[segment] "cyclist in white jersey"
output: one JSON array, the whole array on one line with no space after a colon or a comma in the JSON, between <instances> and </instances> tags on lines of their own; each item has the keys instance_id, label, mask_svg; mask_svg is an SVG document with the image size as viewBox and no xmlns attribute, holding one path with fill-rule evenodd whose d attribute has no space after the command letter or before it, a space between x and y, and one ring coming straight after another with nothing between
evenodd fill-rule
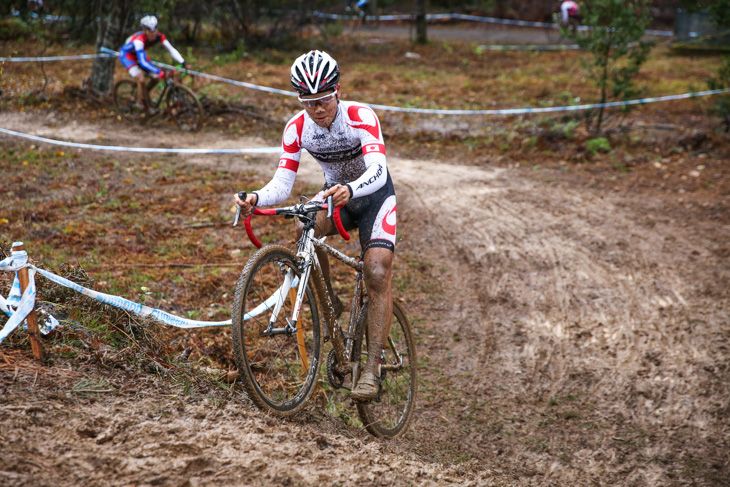
<instances>
[{"instance_id":1,"label":"cyclist in white jersey","mask_svg":"<svg viewBox=\"0 0 730 487\"><path fill-rule=\"evenodd\" d=\"M386 165L385 146L379 121L373 110L364 104L340 100L339 69L335 60L325 52L315 50L301 56L292 64L291 81L304 108L289 121L284 130L281 155L278 167L272 180L260 190L251 192L244 202L234 194L234 200L242 209L242 213L246 216L252 212L254 206L278 205L288 197L293 187L300 161L302 149L306 149L322 167L326 183L315 199L325 199L332 194L335 206L341 207L342 222L347 230L358 228L364 263L364 275L369 301L368 316L368 359L359 381L351 393L352 398L362 401L372 400L380 390L380 358L389 333L392 313L391 281L396 231L396 198L391 177ZM334 293L329 280L329 267L327 253L318 250L318 257L338 315L342 310L342 302ZM333 222L321 211L317 217L316 236L337 234Z\"/></svg>"},{"instance_id":2,"label":"cyclist in white jersey","mask_svg":"<svg viewBox=\"0 0 730 487\"><path fill-rule=\"evenodd\" d=\"M561 13L560 18L562 26L566 27L570 26L574 34L576 33L578 25L580 24L581 17L579 4L573 0L563 0L560 7Z\"/></svg>"}]
</instances>

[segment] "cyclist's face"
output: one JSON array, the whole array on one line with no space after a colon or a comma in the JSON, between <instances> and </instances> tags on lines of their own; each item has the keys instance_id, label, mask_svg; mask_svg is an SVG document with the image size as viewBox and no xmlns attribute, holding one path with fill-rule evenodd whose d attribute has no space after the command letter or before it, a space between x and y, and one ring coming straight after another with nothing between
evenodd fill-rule
<instances>
[{"instance_id":1,"label":"cyclist's face","mask_svg":"<svg viewBox=\"0 0 730 487\"><path fill-rule=\"evenodd\" d=\"M151 41L154 40L158 33L157 29L153 30L146 29L142 29L147 39L147 40Z\"/></svg>"},{"instance_id":2,"label":"cyclist's face","mask_svg":"<svg viewBox=\"0 0 730 487\"><path fill-rule=\"evenodd\" d=\"M340 92L340 88L338 84L335 89L328 92L319 93L315 95L308 95L300 97L304 108L309 115L314 121L318 125L327 129L333 122L337 112L337 102Z\"/></svg>"}]
</instances>

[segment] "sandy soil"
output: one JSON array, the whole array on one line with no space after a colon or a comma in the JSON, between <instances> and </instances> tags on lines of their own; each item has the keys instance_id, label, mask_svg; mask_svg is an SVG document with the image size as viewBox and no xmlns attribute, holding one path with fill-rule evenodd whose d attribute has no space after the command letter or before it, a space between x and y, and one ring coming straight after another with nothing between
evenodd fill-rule
<instances>
[{"instance_id":1,"label":"sandy soil","mask_svg":"<svg viewBox=\"0 0 730 487\"><path fill-rule=\"evenodd\" d=\"M396 441L377 441L312 408L290 422L264 416L238 391L180 398L152 378L143 386L116 378L118 394L72 392L60 385L103 374L100 370L38 367L21 354L3 354L0 387L0 484L9 485L723 485L730 476L730 369L730 266L730 226L709 220L692 220L677 210L676 202L660 196L615 194L543 173L539 178L524 168L501 169L389 157L389 164L398 193L403 255L417 256L424 270L422 278L436 280L446 291L425 303L409 303L421 318L415 322L425 391L408 435ZM31 115L1 113L0 126L27 133L88 143L131 144L136 140L134 127L113 121L53 120ZM178 147L262 147L271 143L204 132L193 139L168 127L149 128L147 140ZM183 157L187 163L212 165L228 171L259 170L269 175L276 161L204 155ZM319 173L305 162L299 176L318 183Z\"/></svg>"}]
</instances>

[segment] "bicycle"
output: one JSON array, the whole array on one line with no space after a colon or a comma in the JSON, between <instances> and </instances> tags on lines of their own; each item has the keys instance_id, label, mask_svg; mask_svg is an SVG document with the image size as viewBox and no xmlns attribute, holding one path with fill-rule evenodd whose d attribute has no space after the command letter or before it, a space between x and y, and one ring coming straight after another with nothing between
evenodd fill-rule
<instances>
[{"instance_id":1,"label":"bicycle","mask_svg":"<svg viewBox=\"0 0 730 487\"><path fill-rule=\"evenodd\" d=\"M316 213L327 210L344 240L350 239L339 218L339 208L333 208L331 195L326 202L305 201L303 196L297 205L271 209L255 209L244 221L248 237L259 250L249 259L238 281L233 304L232 325L233 349L242 384L252 402L262 410L282 417L291 416L303 408L314 391L322 362L323 342L332 341L332 348L324 365L329 384L334 389L352 390L367 359L367 292L364 288L362 260L348 256L314 236ZM372 402L356 402L358 415L366 429L376 437L396 437L404 432L412 418L417 390L417 357L410 325L401 305L394 299L392 323L381 366L381 390ZM347 332L343 331L334 316L334 310L314 248L318 248L357 271ZM299 218L304 228L295 253L282 245L272 244L263 247L252 231L251 217L255 215L282 215L287 218ZM238 224L241 209L238 206L234 226ZM245 201L245 191L238 195Z\"/></svg>"},{"instance_id":2,"label":"bicycle","mask_svg":"<svg viewBox=\"0 0 730 487\"><path fill-rule=\"evenodd\" d=\"M163 112L167 114L182 130L195 132L203 125L204 113L201 103L190 89L174 80L175 70L166 72L165 80L155 83L154 79L148 89L148 102L149 112L144 106L139 99L137 82L132 79L122 79L115 83L113 92L114 102L118 112L124 119L136 123L145 123ZM160 88L158 93L152 95L156 88ZM187 73L183 70L183 76Z\"/></svg>"}]
</instances>

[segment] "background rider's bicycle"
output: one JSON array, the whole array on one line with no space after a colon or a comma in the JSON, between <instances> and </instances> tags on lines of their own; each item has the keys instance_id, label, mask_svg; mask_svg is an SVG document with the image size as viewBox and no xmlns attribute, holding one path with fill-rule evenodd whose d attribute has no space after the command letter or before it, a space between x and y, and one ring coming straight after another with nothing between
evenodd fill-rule
<instances>
[{"instance_id":1,"label":"background rider's bicycle","mask_svg":"<svg viewBox=\"0 0 730 487\"><path fill-rule=\"evenodd\" d=\"M177 71L166 71L165 79L148 87L149 95L148 106L150 110L146 110L139 96L137 82L132 79L122 79L115 83L113 92L115 105L119 114L128 121L139 123L143 123L163 113L176 123L184 131L197 131L203 125L204 113L201 103L189 88L177 82L174 78ZM186 72L182 71L180 76L185 76Z\"/></svg>"},{"instance_id":2,"label":"background rider's bicycle","mask_svg":"<svg viewBox=\"0 0 730 487\"><path fill-rule=\"evenodd\" d=\"M254 209L256 215L282 215L288 218L297 218L305 225L295 253L282 245L268 245L262 248L252 231L251 215L244 221L250 240L260 249L248 261L238 281L233 307L232 328L234 355L243 385L251 400L262 410L281 416L292 415L303 408L315 389L318 374L322 368L332 389L352 390L367 360L367 292L364 288L362 261L347 256L314 236L314 228L317 211L327 211L331 214L341 235L348 241L349 236L340 223L338 209L333 209L331 196L327 203L307 201L293 206L273 209ZM412 417L417 389L417 367L415 346L409 323L400 304L394 300L390 333L383 353L381 369L381 391L372 402L356 402L358 414L363 424L371 434L381 437L396 437L405 431ZM322 248L331 256L355 270L355 283L348 327L344 331L337 322L314 248ZM326 363L322 363L323 347L326 341L332 341L332 349L327 356ZM245 199L243 192L238 195Z\"/></svg>"}]
</instances>

